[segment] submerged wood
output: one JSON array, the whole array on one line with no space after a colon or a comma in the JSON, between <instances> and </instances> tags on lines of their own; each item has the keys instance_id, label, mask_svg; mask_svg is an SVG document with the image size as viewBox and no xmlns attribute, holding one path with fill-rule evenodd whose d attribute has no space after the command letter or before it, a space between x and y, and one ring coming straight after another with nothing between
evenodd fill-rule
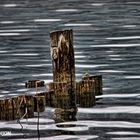
<instances>
[{"instance_id":1,"label":"submerged wood","mask_svg":"<svg viewBox=\"0 0 140 140\"><path fill-rule=\"evenodd\" d=\"M61 82L67 83L67 87L69 98L69 107L77 112L76 104L75 93L76 88L75 83L75 63L74 56L73 39L73 31L71 30L63 30L65 31L60 31L52 32L50 33L51 45L51 54L53 69L53 81L54 83L58 82L62 83ZM60 116L63 116L62 113L61 111ZM62 110L64 108L63 106ZM75 112L74 114L76 114Z\"/></svg>"}]
</instances>

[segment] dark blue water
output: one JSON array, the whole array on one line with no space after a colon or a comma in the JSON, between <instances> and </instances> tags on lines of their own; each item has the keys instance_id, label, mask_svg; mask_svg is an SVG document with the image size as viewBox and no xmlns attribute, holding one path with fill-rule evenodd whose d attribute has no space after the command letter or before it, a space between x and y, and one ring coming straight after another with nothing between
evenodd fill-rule
<instances>
[{"instance_id":1,"label":"dark blue water","mask_svg":"<svg viewBox=\"0 0 140 140\"><path fill-rule=\"evenodd\" d=\"M78 139L83 140L88 139L109 140L140 140L140 23L140 0L85 0L57 0L59 1L51 0L0 0L0 97L2 98L28 93L30 92L24 88L24 81L35 79L45 80L47 82L52 81L52 68L50 56L50 45L49 32L54 30L69 29L73 29L74 33L74 41L77 81L81 78L83 74L87 72L90 74L103 74L103 90L104 94L94 107L90 108L79 108L77 117L79 121L69 123L77 125L74 127L57 127L52 118L53 108L46 108L45 112L41 114L40 121L41 122L40 127L41 140L52 139L66 140L73 139ZM15 121L7 122L0 122L0 132L7 131L11 132L10 136L0 136L1 139L37 139L37 118L35 117L34 119L22 120L23 130L21 130L21 126Z\"/></svg>"}]
</instances>

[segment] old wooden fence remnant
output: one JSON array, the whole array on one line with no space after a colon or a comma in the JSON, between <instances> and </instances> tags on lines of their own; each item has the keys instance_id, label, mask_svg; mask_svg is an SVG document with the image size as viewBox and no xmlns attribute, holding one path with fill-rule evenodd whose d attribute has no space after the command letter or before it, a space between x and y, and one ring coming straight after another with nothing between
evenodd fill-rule
<instances>
[{"instance_id":1,"label":"old wooden fence remnant","mask_svg":"<svg viewBox=\"0 0 140 140\"><path fill-rule=\"evenodd\" d=\"M35 94L31 95L27 93L19 96L10 98L0 99L0 120L14 120L24 118L29 118L34 117L34 112L41 112L45 111L45 106L55 107L54 115L54 119L56 122L71 121L76 120L77 108L76 103L81 107L91 107L95 105L95 96L101 95L103 94L102 87L102 75L90 75L86 73L82 78L82 80L76 83L75 74L75 61L74 57L73 36L73 30L64 30L62 31L55 31L50 33L51 57L52 61L53 73L53 82L45 84L45 82L40 80L30 80L24 83L26 88L35 88ZM43 88L41 87L46 87L44 92L39 92L39 88Z\"/></svg>"}]
</instances>

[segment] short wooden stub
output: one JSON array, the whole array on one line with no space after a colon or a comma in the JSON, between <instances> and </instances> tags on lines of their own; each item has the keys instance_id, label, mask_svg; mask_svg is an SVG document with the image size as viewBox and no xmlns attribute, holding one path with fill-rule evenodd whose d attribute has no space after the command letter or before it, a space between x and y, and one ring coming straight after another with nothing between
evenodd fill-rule
<instances>
[{"instance_id":1,"label":"short wooden stub","mask_svg":"<svg viewBox=\"0 0 140 140\"><path fill-rule=\"evenodd\" d=\"M26 82L25 83L25 87L28 88L33 88L40 87L44 87L44 81L36 80L30 80Z\"/></svg>"},{"instance_id":2,"label":"short wooden stub","mask_svg":"<svg viewBox=\"0 0 140 140\"><path fill-rule=\"evenodd\" d=\"M91 106L95 105L95 84L93 80L83 80L81 81L76 83L76 93L77 105L78 103L80 107L93 107Z\"/></svg>"},{"instance_id":3,"label":"short wooden stub","mask_svg":"<svg viewBox=\"0 0 140 140\"><path fill-rule=\"evenodd\" d=\"M23 96L18 96L16 102L17 108L16 106L17 113L17 117L18 115L20 119L22 117L25 118L30 118L34 116L34 97L31 95L25 95Z\"/></svg>"},{"instance_id":4,"label":"short wooden stub","mask_svg":"<svg viewBox=\"0 0 140 140\"><path fill-rule=\"evenodd\" d=\"M13 110L12 99L5 99L5 106L3 114L4 112L5 114L5 120L13 120L14 119L13 114Z\"/></svg>"},{"instance_id":5,"label":"short wooden stub","mask_svg":"<svg viewBox=\"0 0 140 140\"><path fill-rule=\"evenodd\" d=\"M73 34L72 30L63 30L65 31L60 31L52 32L50 33L51 45L51 54L53 69L53 82L62 82L67 83L68 93L70 98L69 103L70 101L70 108L76 111L77 111L76 105L75 92L76 88L75 83L75 63L74 56L73 39Z\"/></svg>"},{"instance_id":6,"label":"short wooden stub","mask_svg":"<svg viewBox=\"0 0 140 140\"><path fill-rule=\"evenodd\" d=\"M102 95L103 94L102 87L102 75L95 75L89 76L91 75L86 75L84 76L83 76L82 80L94 80L95 84L95 96Z\"/></svg>"},{"instance_id":7,"label":"short wooden stub","mask_svg":"<svg viewBox=\"0 0 140 140\"><path fill-rule=\"evenodd\" d=\"M6 100L2 99L0 101L0 113L1 111L0 116L0 120L5 120L5 101Z\"/></svg>"},{"instance_id":8,"label":"short wooden stub","mask_svg":"<svg viewBox=\"0 0 140 140\"><path fill-rule=\"evenodd\" d=\"M52 90L48 91L42 92L41 93L37 93L36 96L44 96L45 100L45 106L49 107L47 106L51 107L54 107L55 105L54 100L55 102L55 98L54 91Z\"/></svg>"},{"instance_id":9,"label":"short wooden stub","mask_svg":"<svg viewBox=\"0 0 140 140\"><path fill-rule=\"evenodd\" d=\"M45 111L45 107L46 103L45 96L35 95L34 98L34 112L44 112Z\"/></svg>"}]
</instances>

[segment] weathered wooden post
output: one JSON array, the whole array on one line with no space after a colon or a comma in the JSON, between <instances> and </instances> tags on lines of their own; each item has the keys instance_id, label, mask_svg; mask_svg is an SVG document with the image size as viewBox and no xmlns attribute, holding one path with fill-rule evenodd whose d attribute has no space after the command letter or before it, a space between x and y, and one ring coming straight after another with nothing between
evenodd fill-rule
<instances>
[{"instance_id":1,"label":"weathered wooden post","mask_svg":"<svg viewBox=\"0 0 140 140\"><path fill-rule=\"evenodd\" d=\"M6 99L5 100L5 104L4 106L5 110L4 108L5 112L4 110L5 114L5 120L13 120L14 119L13 115L14 117L13 110L13 106L12 99L8 98Z\"/></svg>"},{"instance_id":2,"label":"weathered wooden post","mask_svg":"<svg viewBox=\"0 0 140 140\"><path fill-rule=\"evenodd\" d=\"M34 96L34 112L41 112L45 111L46 101L45 96L39 95L40 94Z\"/></svg>"},{"instance_id":3,"label":"weathered wooden post","mask_svg":"<svg viewBox=\"0 0 140 140\"><path fill-rule=\"evenodd\" d=\"M82 80L76 83L76 103L79 104L80 107L93 107L91 106L95 105L95 84L93 80Z\"/></svg>"},{"instance_id":4,"label":"weathered wooden post","mask_svg":"<svg viewBox=\"0 0 140 140\"><path fill-rule=\"evenodd\" d=\"M31 95L24 95L22 96L18 96L17 99L13 100L15 101L14 106L15 110L17 111L15 115L15 117L18 117L19 119L22 118L30 118L34 116L34 97Z\"/></svg>"},{"instance_id":5,"label":"weathered wooden post","mask_svg":"<svg viewBox=\"0 0 140 140\"><path fill-rule=\"evenodd\" d=\"M73 39L73 31L71 30L65 30L63 31L58 31L52 32L50 33L51 45L51 54L53 69L53 82L62 82L67 83L67 87L69 96L69 100L70 106L66 109L71 109L74 111L72 112L71 112L68 118L75 118L70 116L72 116L76 115L77 110L75 98L75 92L76 88L75 79L75 63L74 56ZM66 112L64 111L58 112L60 112L60 116L64 116L62 114ZM61 109L65 109L65 107L64 105ZM59 110L57 109L54 111L56 112ZM60 110L60 108L58 109Z\"/></svg>"},{"instance_id":6,"label":"weathered wooden post","mask_svg":"<svg viewBox=\"0 0 140 140\"><path fill-rule=\"evenodd\" d=\"M5 120L5 101L6 100L2 99L0 101L0 109L1 115L0 119L3 120Z\"/></svg>"},{"instance_id":7,"label":"weathered wooden post","mask_svg":"<svg viewBox=\"0 0 140 140\"><path fill-rule=\"evenodd\" d=\"M95 83L95 96L102 95L103 94L102 87L102 75L91 75L91 76L88 74L87 74L83 76L82 79L83 80L93 80Z\"/></svg>"}]
</instances>

